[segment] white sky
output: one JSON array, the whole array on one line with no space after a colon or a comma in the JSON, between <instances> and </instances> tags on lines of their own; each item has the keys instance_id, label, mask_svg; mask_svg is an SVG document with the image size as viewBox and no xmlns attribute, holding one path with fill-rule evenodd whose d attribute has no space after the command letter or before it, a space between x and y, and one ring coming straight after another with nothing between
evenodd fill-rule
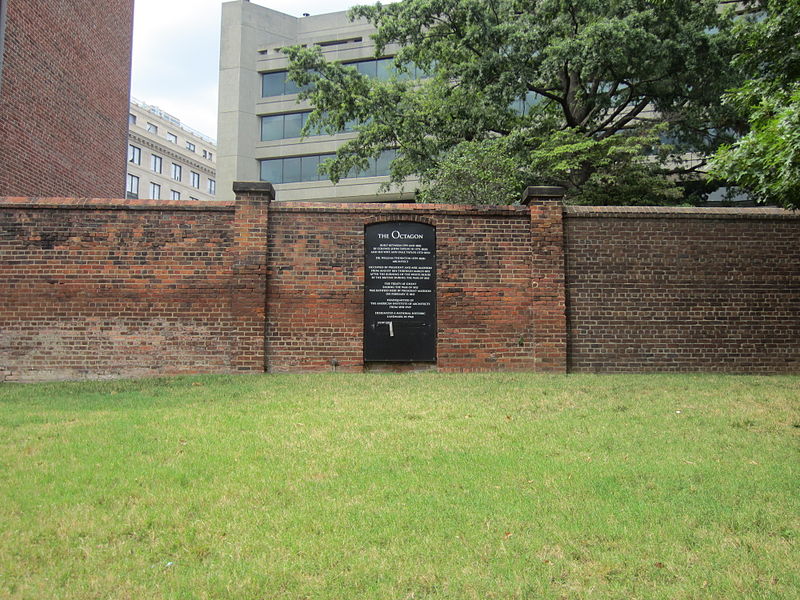
<instances>
[{"instance_id":1,"label":"white sky","mask_svg":"<svg viewBox=\"0 0 800 600\"><path fill-rule=\"evenodd\" d=\"M134 0L134 17L131 95L138 100L157 106L178 118L184 124L212 137L217 138L217 100L220 24L222 0ZM303 13L318 14L345 10L354 4L370 4L370 0L259 0L255 3L298 17Z\"/></svg>"}]
</instances>

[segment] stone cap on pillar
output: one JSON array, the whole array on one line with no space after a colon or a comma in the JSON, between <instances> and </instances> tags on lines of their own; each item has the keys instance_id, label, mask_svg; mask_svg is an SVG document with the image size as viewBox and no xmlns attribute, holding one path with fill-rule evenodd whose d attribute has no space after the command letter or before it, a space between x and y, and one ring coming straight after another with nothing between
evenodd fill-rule
<instances>
[{"instance_id":1,"label":"stone cap on pillar","mask_svg":"<svg viewBox=\"0 0 800 600\"><path fill-rule=\"evenodd\" d=\"M273 186L270 182L254 181L237 181L233 183L233 191L237 197L242 196L257 197L261 197L266 201L271 201L275 199L275 191Z\"/></svg>"},{"instance_id":2,"label":"stone cap on pillar","mask_svg":"<svg viewBox=\"0 0 800 600\"><path fill-rule=\"evenodd\" d=\"M521 203L526 206L538 201L563 201L566 191L565 187L557 186L528 186L523 193Z\"/></svg>"}]
</instances>

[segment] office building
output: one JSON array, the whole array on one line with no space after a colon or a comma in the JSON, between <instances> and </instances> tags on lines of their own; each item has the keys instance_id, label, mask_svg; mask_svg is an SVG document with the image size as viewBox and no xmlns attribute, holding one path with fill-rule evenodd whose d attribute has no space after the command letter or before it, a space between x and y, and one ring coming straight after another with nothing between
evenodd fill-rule
<instances>
[{"instance_id":1,"label":"office building","mask_svg":"<svg viewBox=\"0 0 800 600\"><path fill-rule=\"evenodd\" d=\"M296 18L243 0L223 3L220 66L218 137L218 197L222 200L232 198L232 182L237 181L270 181L275 187L277 201L301 200L338 201L395 201L413 198L413 182L400 191L381 192L380 187L388 178L389 152L373 163L369 171L341 180L336 186L316 171L320 161L332 155L343 141L356 135L353 131L333 135L315 135L301 138L300 131L311 109L307 102L298 103L297 88L286 76L288 60L279 48L299 44L315 44L321 46L325 58L351 64L363 73L378 77L387 76L391 60L389 56L376 58L370 35L375 29L365 21L352 22L341 12Z\"/></svg>"},{"instance_id":2,"label":"office building","mask_svg":"<svg viewBox=\"0 0 800 600\"><path fill-rule=\"evenodd\" d=\"M124 192L126 167L125 154L129 97L133 11L133 0L0 0L0 196L42 196L121 197Z\"/></svg>"},{"instance_id":3,"label":"office building","mask_svg":"<svg viewBox=\"0 0 800 600\"><path fill-rule=\"evenodd\" d=\"M128 144L128 166L126 180L126 198L134 198L172 200L214 200L216 192L216 146L213 139L181 123L179 119L154 106L135 99L130 102Z\"/></svg>"}]
</instances>

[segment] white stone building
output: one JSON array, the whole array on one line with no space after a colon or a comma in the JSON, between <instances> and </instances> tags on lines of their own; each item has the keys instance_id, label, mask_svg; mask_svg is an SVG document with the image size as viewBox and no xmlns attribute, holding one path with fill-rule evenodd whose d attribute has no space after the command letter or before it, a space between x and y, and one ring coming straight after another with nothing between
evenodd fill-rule
<instances>
[{"instance_id":1,"label":"white stone building","mask_svg":"<svg viewBox=\"0 0 800 600\"><path fill-rule=\"evenodd\" d=\"M134 99L130 105L128 141L128 162L126 182L126 198L172 200L214 200L216 195L216 145L213 139L182 124L178 119L156 107Z\"/></svg>"}]
</instances>

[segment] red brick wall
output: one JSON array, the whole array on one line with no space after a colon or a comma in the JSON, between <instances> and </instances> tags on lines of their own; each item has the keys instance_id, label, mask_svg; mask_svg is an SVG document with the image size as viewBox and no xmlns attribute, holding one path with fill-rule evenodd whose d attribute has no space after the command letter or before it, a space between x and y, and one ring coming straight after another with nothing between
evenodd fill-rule
<instances>
[{"instance_id":1,"label":"red brick wall","mask_svg":"<svg viewBox=\"0 0 800 600\"><path fill-rule=\"evenodd\" d=\"M800 372L800 215L772 209L687 209L567 207L565 220L570 371L707 371L767 373Z\"/></svg>"},{"instance_id":2,"label":"red brick wall","mask_svg":"<svg viewBox=\"0 0 800 600\"><path fill-rule=\"evenodd\" d=\"M437 205L270 203L274 194L269 184L241 184L236 202L0 198L0 381L148 375L187 372L363 370L363 329L364 227L371 222L417 221L436 226L438 369L445 371L496 370L800 372L800 214L768 209L671 209L562 207L551 198L540 198L529 207L476 207Z\"/></svg>"},{"instance_id":3,"label":"red brick wall","mask_svg":"<svg viewBox=\"0 0 800 600\"><path fill-rule=\"evenodd\" d=\"M364 225L384 221L419 221L436 226L437 252L437 320L438 324L437 369L446 371L535 369L535 361L531 282L531 221L527 208L515 207L473 208L439 205L378 205L278 203L271 206L268 265L267 352L270 371L317 370L333 369L333 360L341 371L363 369L363 329Z\"/></svg>"},{"instance_id":4,"label":"red brick wall","mask_svg":"<svg viewBox=\"0 0 800 600\"><path fill-rule=\"evenodd\" d=\"M133 0L7 0L5 44L0 87L0 195L36 196L124 197L129 98Z\"/></svg>"},{"instance_id":5,"label":"red brick wall","mask_svg":"<svg viewBox=\"0 0 800 600\"><path fill-rule=\"evenodd\" d=\"M0 380L39 380L92 377L135 376L187 372L220 372L236 370L237 341L232 280L234 229L234 203L161 202L141 200L10 199L0 199Z\"/></svg>"}]
</instances>

